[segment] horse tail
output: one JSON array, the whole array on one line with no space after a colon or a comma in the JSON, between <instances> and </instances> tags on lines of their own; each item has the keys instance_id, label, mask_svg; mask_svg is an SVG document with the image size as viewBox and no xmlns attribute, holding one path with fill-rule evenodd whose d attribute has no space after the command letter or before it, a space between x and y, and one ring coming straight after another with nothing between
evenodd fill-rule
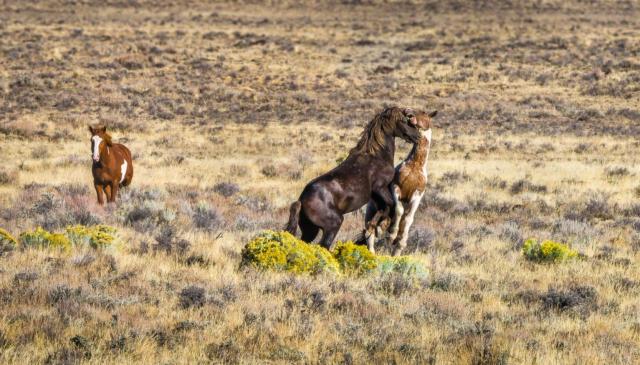
<instances>
[{"instance_id":1,"label":"horse tail","mask_svg":"<svg viewBox=\"0 0 640 365\"><path fill-rule=\"evenodd\" d=\"M359 245L367 245L366 231L363 230L363 231L356 236L353 240L354 244Z\"/></svg>"},{"instance_id":2,"label":"horse tail","mask_svg":"<svg viewBox=\"0 0 640 365\"><path fill-rule=\"evenodd\" d=\"M290 233L295 236L297 231L301 207L301 202L298 200L291 204L290 209L290 213L289 220L286 227L286 231Z\"/></svg>"}]
</instances>

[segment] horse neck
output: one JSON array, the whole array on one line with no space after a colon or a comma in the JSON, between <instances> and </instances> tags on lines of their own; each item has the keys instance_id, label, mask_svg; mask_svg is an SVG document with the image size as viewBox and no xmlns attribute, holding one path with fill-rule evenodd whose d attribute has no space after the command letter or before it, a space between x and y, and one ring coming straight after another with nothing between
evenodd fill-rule
<instances>
[{"instance_id":1,"label":"horse neck","mask_svg":"<svg viewBox=\"0 0 640 365\"><path fill-rule=\"evenodd\" d=\"M428 138L422 137L418 142L413 145L412 149L407 157L406 161L412 161L416 164L422 168L423 172L426 172L426 168L428 159L429 151L430 148Z\"/></svg>"},{"instance_id":2,"label":"horse neck","mask_svg":"<svg viewBox=\"0 0 640 365\"><path fill-rule=\"evenodd\" d=\"M385 143L383 147L379 150L377 154L378 156L379 157L391 162L392 165L394 161L395 149L395 137L392 135L386 135L385 138Z\"/></svg>"},{"instance_id":3,"label":"horse neck","mask_svg":"<svg viewBox=\"0 0 640 365\"><path fill-rule=\"evenodd\" d=\"M104 164L108 163L113 157L113 151L112 147L107 144L106 144L105 148L100 152L100 159L99 161Z\"/></svg>"}]
</instances>

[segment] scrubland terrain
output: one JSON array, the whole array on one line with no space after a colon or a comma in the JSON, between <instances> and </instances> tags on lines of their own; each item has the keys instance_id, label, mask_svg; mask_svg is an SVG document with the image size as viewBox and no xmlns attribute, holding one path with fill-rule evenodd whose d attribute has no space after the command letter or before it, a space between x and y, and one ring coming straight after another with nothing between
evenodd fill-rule
<instances>
[{"instance_id":1,"label":"scrubland terrain","mask_svg":"<svg viewBox=\"0 0 640 365\"><path fill-rule=\"evenodd\" d=\"M115 226L121 243L104 249L61 250L0 246L0 363L239 363L618 364L640 363L640 12L637 2L525 1L432 1L416 4L372 1L258 4L143 1L0 1L0 227L15 235L40 227L55 232L73 224ZM300 276L239 268L241 247L261 230L283 228L289 207L307 181L336 165L356 142L363 125L386 104L438 110L429 165L430 182L410 236L408 252L430 270L426 279L394 275L356 277ZM121 193L117 206L98 207L92 185L88 124L105 123L117 141L127 144L135 156L133 185ZM529 237L565 242L582 254L580 259L554 264L533 263L521 255L522 242ZM338 239L353 239L362 228L362 213L348 215ZM396 159L404 158L410 146L400 141Z\"/></svg>"}]
</instances>

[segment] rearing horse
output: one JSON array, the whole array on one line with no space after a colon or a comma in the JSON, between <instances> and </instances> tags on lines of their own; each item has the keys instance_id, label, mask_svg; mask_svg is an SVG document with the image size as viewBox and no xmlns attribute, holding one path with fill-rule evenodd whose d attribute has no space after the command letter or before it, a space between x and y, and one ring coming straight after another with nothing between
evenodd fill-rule
<instances>
[{"instance_id":1,"label":"rearing horse","mask_svg":"<svg viewBox=\"0 0 640 365\"><path fill-rule=\"evenodd\" d=\"M306 185L298 200L291 205L289 219L286 230L295 235L298 225L302 232L302 241L312 242L321 228L323 232L320 244L330 250L343 221L343 215L361 208L371 199L380 201L380 206L392 207L394 202L388 187L394 176L395 137L399 137L411 143L417 142L421 136L416 126L417 122L414 112L410 109L404 109L397 107L389 107L374 117L365 128L358 143L345 160L332 170L314 179ZM389 215L389 208L383 214Z\"/></svg>"},{"instance_id":2,"label":"rearing horse","mask_svg":"<svg viewBox=\"0 0 640 365\"><path fill-rule=\"evenodd\" d=\"M128 148L121 144L112 143L111 137L106 131L106 126L88 127L92 135L91 140L91 147L93 163L92 168L92 172L99 205L104 205L103 195L103 191L106 196L108 202L115 202L118 191L120 186L128 186L131 182L133 174L133 168L131 154Z\"/></svg>"}]
</instances>

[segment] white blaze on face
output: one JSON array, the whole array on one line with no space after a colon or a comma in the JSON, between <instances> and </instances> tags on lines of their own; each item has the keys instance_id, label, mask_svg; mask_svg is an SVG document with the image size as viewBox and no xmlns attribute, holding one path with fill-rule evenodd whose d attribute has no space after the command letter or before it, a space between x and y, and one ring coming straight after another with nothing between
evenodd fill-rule
<instances>
[{"instance_id":1,"label":"white blaze on face","mask_svg":"<svg viewBox=\"0 0 640 365\"><path fill-rule=\"evenodd\" d=\"M128 165L126 160L124 160L122 165L121 166L121 174L120 183L122 183L124 181L126 172L127 171L127 167Z\"/></svg>"},{"instance_id":2,"label":"white blaze on face","mask_svg":"<svg viewBox=\"0 0 640 365\"><path fill-rule=\"evenodd\" d=\"M93 151L92 155L94 161L98 162L100 158L100 148L99 148L102 141L102 137L96 135L92 137L93 145Z\"/></svg>"}]
</instances>

